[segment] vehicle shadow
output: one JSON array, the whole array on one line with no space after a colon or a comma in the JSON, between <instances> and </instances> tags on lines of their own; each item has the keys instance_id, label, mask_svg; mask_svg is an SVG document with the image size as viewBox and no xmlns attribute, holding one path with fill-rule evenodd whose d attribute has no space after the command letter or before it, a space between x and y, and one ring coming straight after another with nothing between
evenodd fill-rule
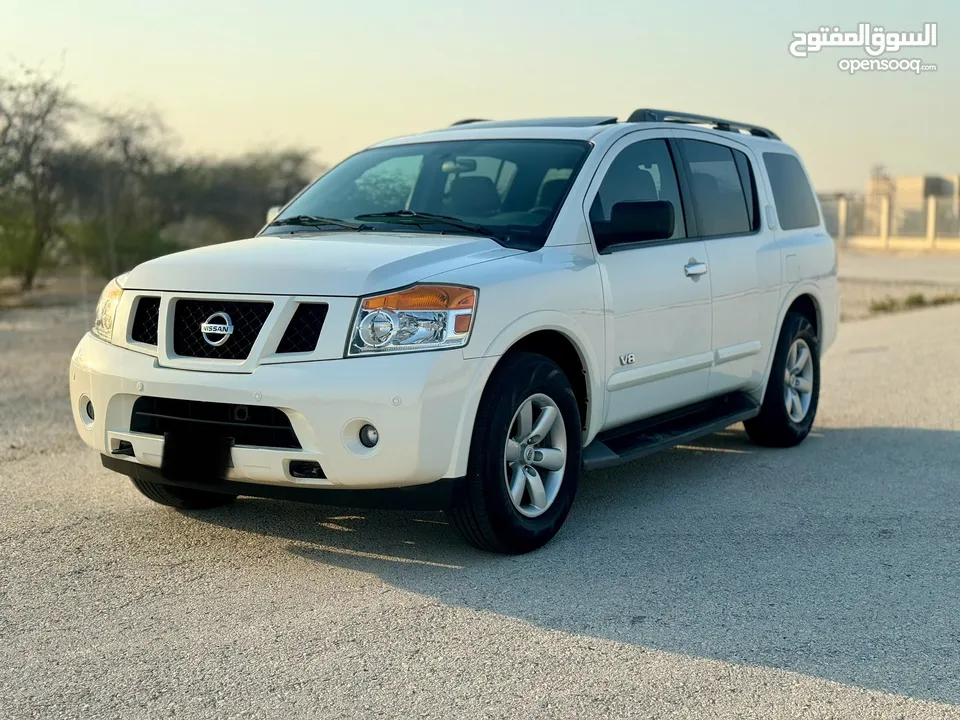
<instances>
[{"instance_id":1,"label":"vehicle shadow","mask_svg":"<svg viewBox=\"0 0 960 720\"><path fill-rule=\"evenodd\" d=\"M205 522L290 540L289 552L318 563L374 574L390 585L452 604L514 617L543 627L695 656L794 671L852 685L944 702L960 703L960 543L960 433L917 428L817 429L801 447L790 450L759 449L737 428L614 470L585 474L573 512L557 539L541 550L518 558L485 554L465 545L442 514L359 511L249 499L231 509L202 516Z\"/></svg>"}]
</instances>

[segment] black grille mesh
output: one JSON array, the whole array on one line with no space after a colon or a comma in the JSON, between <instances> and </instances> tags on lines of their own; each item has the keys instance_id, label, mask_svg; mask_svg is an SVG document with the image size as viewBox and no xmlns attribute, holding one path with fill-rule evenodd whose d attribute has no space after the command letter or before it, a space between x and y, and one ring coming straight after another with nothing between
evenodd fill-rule
<instances>
[{"instance_id":1,"label":"black grille mesh","mask_svg":"<svg viewBox=\"0 0 960 720\"><path fill-rule=\"evenodd\" d=\"M160 297L150 297L144 296L138 300L131 333L131 340L150 345L156 346L158 341L158 329L160 302Z\"/></svg>"},{"instance_id":2,"label":"black grille mesh","mask_svg":"<svg viewBox=\"0 0 960 720\"><path fill-rule=\"evenodd\" d=\"M174 313L174 353L181 356L205 358L242 360L247 358L272 308L272 302L238 302L215 300L180 299L176 301ZM215 347L207 343L200 331L200 326L212 315L219 312L227 313L234 327L233 333L224 344Z\"/></svg>"},{"instance_id":3,"label":"black grille mesh","mask_svg":"<svg viewBox=\"0 0 960 720\"><path fill-rule=\"evenodd\" d=\"M328 308L327 304L319 304L305 303L299 305L284 334L278 346L277 353L290 353L311 352L315 350Z\"/></svg>"},{"instance_id":4,"label":"black grille mesh","mask_svg":"<svg viewBox=\"0 0 960 720\"><path fill-rule=\"evenodd\" d=\"M252 405L248 406L144 396L136 400L133 407L131 421L131 431L161 436L168 432L188 433L220 438L227 437L233 438L236 445L260 447L300 449L301 445L286 414L278 408Z\"/></svg>"}]
</instances>

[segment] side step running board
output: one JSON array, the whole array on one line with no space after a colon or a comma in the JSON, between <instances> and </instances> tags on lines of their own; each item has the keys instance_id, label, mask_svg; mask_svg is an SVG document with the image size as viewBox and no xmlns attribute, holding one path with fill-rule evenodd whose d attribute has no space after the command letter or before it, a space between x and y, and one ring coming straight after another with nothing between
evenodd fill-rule
<instances>
[{"instance_id":1,"label":"side step running board","mask_svg":"<svg viewBox=\"0 0 960 720\"><path fill-rule=\"evenodd\" d=\"M745 394L737 393L710 401L601 433L583 450L582 463L584 470L595 470L615 466L719 431L734 424L758 416L761 406Z\"/></svg>"}]
</instances>

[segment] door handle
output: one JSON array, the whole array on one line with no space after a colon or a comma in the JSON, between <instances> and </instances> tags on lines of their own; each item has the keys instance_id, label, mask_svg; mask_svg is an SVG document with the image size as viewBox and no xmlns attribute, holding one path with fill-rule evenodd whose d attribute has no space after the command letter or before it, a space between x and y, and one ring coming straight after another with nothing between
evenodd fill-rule
<instances>
[{"instance_id":1,"label":"door handle","mask_svg":"<svg viewBox=\"0 0 960 720\"><path fill-rule=\"evenodd\" d=\"M685 275L688 277L700 276L706 274L708 269L706 263L694 262L690 262L684 266Z\"/></svg>"}]
</instances>

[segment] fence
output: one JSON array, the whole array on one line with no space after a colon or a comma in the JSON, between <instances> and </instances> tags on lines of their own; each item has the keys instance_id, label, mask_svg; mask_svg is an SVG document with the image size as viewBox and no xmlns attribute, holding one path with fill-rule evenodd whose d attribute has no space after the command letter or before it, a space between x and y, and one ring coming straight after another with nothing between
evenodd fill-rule
<instances>
[{"instance_id":1,"label":"fence","mask_svg":"<svg viewBox=\"0 0 960 720\"><path fill-rule=\"evenodd\" d=\"M956 198L929 196L922 206L904 204L900 207L887 196L848 198L842 197L820 199L827 229L840 247L870 249L905 250L960 250L960 205Z\"/></svg>"}]
</instances>

